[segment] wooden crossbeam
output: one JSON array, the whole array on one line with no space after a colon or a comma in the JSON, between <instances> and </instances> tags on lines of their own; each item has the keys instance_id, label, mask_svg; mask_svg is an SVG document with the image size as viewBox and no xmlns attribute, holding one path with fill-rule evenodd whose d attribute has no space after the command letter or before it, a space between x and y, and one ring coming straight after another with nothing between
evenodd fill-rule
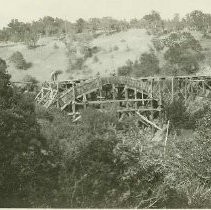
<instances>
[{"instance_id":1,"label":"wooden crossbeam","mask_svg":"<svg viewBox=\"0 0 211 210\"><path fill-rule=\"evenodd\" d=\"M87 104L99 104L112 103L127 102L138 102L151 101L155 99L130 99L126 100L124 99L122 100L105 100L91 101L87 101ZM83 105L83 103L81 102L74 102L79 105Z\"/></svg>"},{"instance_id":2,"label":"wooden crossbeam","mask_svg":"<svg viewBox=\"0 0 211 210\"><path fill-rule=\"evenodd\" d=\"M159 108L155 109L151 108L137 108L139 109L131 108L126 108L124 109L118 109L117 112L127 112L142 111L158 111L158 112L162 110Z\"/></svg>"},{"instance_id":3,"label":"wooden crossbeam","mask_svg":"<svg viewBox=\"0 0 211 210\"><path fill-rule=\"evenodd\" d=\"M149 120L138 112L135 113L143 120L154 127L159 130L163 130L161 128L156 125L156 124Z\"/></svg>"}]
</instances>

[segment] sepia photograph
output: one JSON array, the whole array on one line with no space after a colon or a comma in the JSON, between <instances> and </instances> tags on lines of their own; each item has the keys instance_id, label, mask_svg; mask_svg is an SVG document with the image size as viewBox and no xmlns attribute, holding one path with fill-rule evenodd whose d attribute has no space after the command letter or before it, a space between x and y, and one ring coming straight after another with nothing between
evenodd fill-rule
<instances>
[{"instance_id":1,"label":"sepia photograph","mask_svg":"<svg viewBox=\"0 0 211 210\"><path fill-rule=\"evenodd\" d=\"M0 0L0 208L117 209L211 209L211 0Z\"/></svg>"}]
</instances>

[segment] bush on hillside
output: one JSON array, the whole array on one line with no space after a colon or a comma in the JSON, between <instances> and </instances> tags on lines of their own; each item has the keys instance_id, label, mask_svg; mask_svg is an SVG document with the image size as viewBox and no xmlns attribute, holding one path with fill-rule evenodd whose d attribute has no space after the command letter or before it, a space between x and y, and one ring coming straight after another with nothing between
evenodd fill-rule
<instances>
[{"instance_id":1,"label":"bush on hillside","mask_svg":"<svg viewBox=\"0 0 211 210\"><path fill-rule=\"evenodd\" d=\"M142 77L153 76L159 74L160 70L159 65L159 61L155 54L153 50L150 50L150 52L141 54L140 58L134 62L130 61L125 64L127 65L118 68L118 75L121 76L129 76Z\"/></svg>"},{"instance_id":2,"label":"bush on hillside","mask_svg":"<svg viewBox=\"0 0 211 210\"><path fill-rule=\"evenodd\" d=\"M202 38L207 39L211 39L211 35L210 34L204 33L202 37Z\"/></svg>"},{"instance_id":3,"label":"bush on hillside","mask_svg":"<svg viewBox=\"0 0 211 210\"><path fill-rule=\"evenodd\" d=\"M25 33L24 37L24 41L28 48L29 49L33 49L37 47L37 43L39 39L39 37L37 33L35 32L27 32L29 33Z\"/></svg>"},{"instance_id":4,"label":"bush on hillside","mask_svg":"<svg viewBox=\"0 0 211 210\"><path fill-rule=\"evenodd\" d=\"M177 138L173 141L171 135L164 151L164 141L155 142L151 141L150 135L141 133L140 130L133 130L129 129L123 132L114 129L109 129L109 125L116 125L119 123L114 121L113 114L96 112L95 110L89 109L82 114L82 124L75 126L69 123L64 127L69 131L69 135L64 135L64 132L59 130L61 123L54 126L59 128L53 131L56 135L49 136L49 138L61 138L59 145L63 152L61 152L63 165L59 177L58 204L63 207L86 208L145 208L193 208L210 207L210 186L205 184L209 168L208 164L209 160L206 160L207 155L203 151L203 146L200 142ZM200 164L201 159L206 166ZM67 121L63 119L62 124ZM193 158L195 154L197 158Z\"/></svg>"},{"instance_id":5,"label":"bush on hillside","mask_svg":"<svg viewBox=\"0 0 211 210\"><path fill-rule=\"evenodd\" d=\"M96 56L94 56L93 61L95 63L99 62L99 58Z\"/></svg>"},{"instance_id":6,"label":"bush on hillside","mask_svg":"<svg viewBox=\"0 0 211 210\"><path fill-rule=\"evenodd\" d=\"M6 61L0 58L0 73L1 73L5 74L6 72L7 67L6 62Z\"/></svg>"},{"instance_id":7,"label":"bush on hillside","mask_svg":"<svg viewBox=\"0 0 211 210\"><path fill-rule=\"evenodd\" d=\"M202 60L203 62L204 56L202 53L202 48L198 40L195 39L191 34L192 33L183 32L179 32L181 33L173 33L163 40L164 45L168 48L165 52L164 55L165 61L166 59L166 64L168 64L172 65L172 69L176 70L176 75L180 75L182 71L182 75L187 74L191 74L196 73L199 69L199 65ZM165 70L164 73L165 75Z\"/></svg>"},{"instance_id":8,"label":"bush on hillside","mask_svg":"<svg viewBox=\"0 0 211 210\"><path fill-rule=\"evenodd\" d=\"M74 63L71 64L71 69L74 70L82 70L84 67L84 63L85 61L83 57L78 57L80 58L76 58L74 62Z\"/></svg>"},{"instance_id":9,"label":"bush on hillside","mask_svg":"<svg viewBox=\"0 0 211 210\"><path fill-rule=\"evenodd\" d=\"M162 40L159 39L159 38L156 38L152 39L152 41L153 45L157 52L158 51L159 52L163 50L164 49L164 45L162 41Z\"/></svg>"},{"instance_id":10,"label":"bush on hillside","mask_svg":"<svg viewBox=\"0 0 211 210\"><path fill-rule=\"evenodd\" d=\"M47 120L51 122L53 121L54 117L51 111L48 110L44 107L40 105L36 105L35 110L36 115L37 119L42 119Z\"/></svg>"},{"instance_id":11,"label":"bush on hillside","mask_svg":"<svg viewBox=\"0 0 211 210\"><path fill-rule=\"evenodd\" d=\"M118 76L127 76L132 75L133 71L133 62L130 60L129 59L126 63L126 65L118 68L117 71Z\"/></svg>"},{"instance_id":12,"label":"bush on hillside","mask_svg":"<svg viewBox=\"0 0 211 210\"><path fill-rule=\"evenodd\" d=\"M119 48L116 44L113 48L114 51L118 51L119 49Z\"/></svg>"},{"instance_id":13,"label":"bush on hillside","mask_svg":"<svg viewBox=\"0 0 211 210\"><path fill-rule=\"evenodd\" d=\"M55 49L59 49L59 45L58 47L57 43L54 43L53 49L54 48Z\"/></svg>"},{"instance_id":14,"label":"bush on hillside","mask_svg":"<svg viewBox=\"0 0 211 210\"><path fill-rule=\"evenodd\" d=\"M52 192L56 189L55 180L58 168L54 161L54 156L52 154L52 150L50 151L45 140L41 134L36 119L33 100L31 98L28 94L22 94L17 88L6 85L9 82L9 78L6 72L0 72L0 126L0 137L1 141L0 152L0 159L5 164L0 164L0 169L1 173L0 180L0 207L36 207L35 203L38 202L40 206L44 206L49 198L52 202L53 196ZM52 177L48 177L50 173ZM5 86L2 87L3 83Z\"/></svg>"},{"instance_id":15,"label":"bush on hillside","mask_svg":"<svg viewBox=\"0 0 211 210\"><path fill-rule=\"evenodd\" d=\"M159 65L159 61L155 54L153 50L152 50L148 53L143 53L139 59L140 64L136 66L136 62L134 67L135 67L134 71L135 75L139 77L148 76L154 76L158 74L160 70Z\"/></svg>"},{"instance_id":16,"label":"bush on hillside","mask_svg":"<svg viewBox=\"0 0 211 210\"><path fill-rule=\"evenodd\" d=\"M126 51L127 52L129 52L131 50L129 46L127 44Z\"/></svg>"},{"instance_id":17,"label":"bush on hillside","mask_svg":"<svg viewBox=\"0 0 211 210\"><path fill-rule=\"evenodd\" d=\"M17 51L13 53L9 59L11 63L12 62L15 66L16 68L22 70L26 70L32 66L32 63L27 63L23 56L21 52Z\"/></svg>"},{"instance_id":18,"label":"bush on hillside","mask_svg":"<svg viewBox=\"0 0 211 210\"><path fill-rule=\"evenodd\" d=\"M165 106L165 111L167 120L171 121L170 122L171 128L175 130L179 130L183 128L189 128L190 126L190 116L186 109L186 107L184 101L184 100L180 99L176 99L168 105Z\"/></svg>"},{"instance_id":19,"label":"bush on hillside","mask_svg":"<svg viewBox=\"0 0 211 210\"><path fill-rule=\"evenodd\" d=\"M30 75L26 75L25 77L24 75L23 82L27 83L25 84L25 88L23 89L27 89L25 90L32 92L37 90L38 86L38 80L34 77L33 77Z\"/></svg>"}]
</instances>

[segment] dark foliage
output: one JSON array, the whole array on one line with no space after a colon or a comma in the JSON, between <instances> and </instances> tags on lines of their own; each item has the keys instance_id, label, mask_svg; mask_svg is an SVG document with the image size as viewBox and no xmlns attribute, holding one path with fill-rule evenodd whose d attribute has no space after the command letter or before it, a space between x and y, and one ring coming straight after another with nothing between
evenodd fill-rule
<instances>
[{"instance_id":1,"label":"dark foliage","mask_svg":"<svg viewBox=\"0 0 211 210\"><path fill-rule=\"evenodd\" d=\"M129 60L126 64L125 66L121 67L118 68L118 75L121 76L129 76L142 77L153 76L159 74L160 69L159 66L159 61L155 54L153 50L152 50L148 53L144 53L140 56L139 60L137 60L134 62L133 62Z\"/></svg>"},{"instance_id":2,"label":"dark foliage","mask_svg":"<svg viewBox=\"0 0 211 210\"><path fill-rule=\"evenodd\" d=\"M27 63L24 58L21 52L17 51L13 53L9 59L11 63L12 62L15 66L16 68L22 70L26 70L32 66L32 63Z\"/></svg>"},{"instance_id":3,"label":"dark foliage","mask_svg":"<svg viewBox=\"0 0 211 210\"><path fill-rule=\"evenodd\" d=\"M0 160L2 164L0 166L0 192L1 196L0 201L0 207L28 207L33 206L33 202L41 198L52 199L52 192L49 193L55 186L55 182L49 175L55 178L57 177L53 176L57 173L57 165L53 165L54 157L52 156L52 152L48 152L48 146L45 140L41 135L36 119L33 102L27 94L20 93L17 88L9 86L9 81L10 77L6 72L5 63L1 58L0 61L1 65L0 80L0 99L0 131L1 129L0 138ZM51 185L51 190L49 188Z\"/></svg>"},{"instance_id":4,"label":"dark foliage","mask_svg":"<svg viewBox=\"0 0 211 210\"><path fill-rule=\"evenodd\" d=\"M187 75L195 73L199 70L199 65L201 61L205 58L202 52L202 48L198 40L195 39L191 34L186 32L181 32L183 33L173 33L163 40L163 42L164 46L168 48L167 49L164 54L164 57L166 61L166 63L162 69L162 74L167 75L165 74L172 75Z\"/></svg>"}]
</instances>

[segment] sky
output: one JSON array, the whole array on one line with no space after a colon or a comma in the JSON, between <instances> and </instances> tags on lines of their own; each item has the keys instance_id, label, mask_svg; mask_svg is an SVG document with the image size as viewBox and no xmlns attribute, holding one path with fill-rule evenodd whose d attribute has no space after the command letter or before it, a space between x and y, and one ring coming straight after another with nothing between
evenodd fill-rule
<instances>
[{"instance_id":1,"label":"sky","mask_svg":"<svg viewBox=\"0 0 211 210\"><path fill-rule=\"evenodd\" d=\"M57 17L69 20L73 22L79 18L88 19L94 17L106 17L110 16L119 19L124 19L129 20L133 18L141 19L144 15L149 13L153 10L159 11L163 18L171 18L175 13L179 13L182 17L186 14L194 10L201 10L207 13L211 13L211 0L0 0L0 28L4 27L9 23L11 19L17 19L24 22L29 22L33 20L37 20L44 16L48 16Z\"/></svg>"}]
</instances>

